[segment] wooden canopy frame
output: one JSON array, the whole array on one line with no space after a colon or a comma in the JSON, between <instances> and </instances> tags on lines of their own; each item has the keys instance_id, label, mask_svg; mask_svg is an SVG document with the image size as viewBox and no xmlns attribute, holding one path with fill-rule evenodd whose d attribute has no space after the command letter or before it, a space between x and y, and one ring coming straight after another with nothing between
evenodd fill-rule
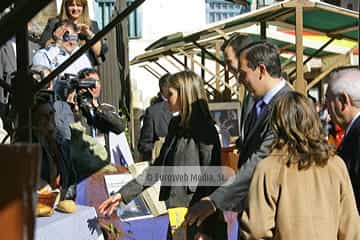
<instances>
[{"instance_id":1,"label":"wooden canopy frame","mask_svg":"<svg viewBox=\"0 0 360 240\"><path fill-rule=\"evenodd\" d=\"M204 63L205 54L216 62L215 76L217 82L216 86L219 86L219 66L225 67L223 61L220 59L218 54L213 54L208 50L213 48L215 53L219 53L220 49L219 40L227 38L229 34L235 31L241 31L245 28L254 25L260 25L260 31L259 35L261 39L267 39L267 26L271 25L283 28L289 30L295 30L295 43L289 43L279 48L284 50L295 47L296 67L291 75L296 73L296 79L294 83L294 88L298 91L304 93L307 91L307 83L304 77L304 64L313 58L318 56L326 52L326 48L336 39L345 39L351 41L355 44L358 39L359 19L359 15L357 12L320 2L313 2L309 0L289 0L232 18L211 25L205 29L188 34L176 33L161 38L146 48L146 52L135 57L131 62L132 65L146 62L150 63L161 58L167 57L166 61L170 61L172 65L177 63L186 68L188 59L192 60L190 52L194 53L194 49L200 51L201 59L201 64L192 62L192 65L196 64L201 67L202 76L205 72L209 72ZM318 49L316 49L308 56L304 63L304 53L309 46L304 46L303 39L303 31L318 34L326 36L330 39ZM228 84L229 76L229 72L225 69L225 78L224 85ZM180 55L184 56L184 61L180 63L179 59L173 56ZM332 21L335 17L339 21Z\"/></svg>"}]
</instances>

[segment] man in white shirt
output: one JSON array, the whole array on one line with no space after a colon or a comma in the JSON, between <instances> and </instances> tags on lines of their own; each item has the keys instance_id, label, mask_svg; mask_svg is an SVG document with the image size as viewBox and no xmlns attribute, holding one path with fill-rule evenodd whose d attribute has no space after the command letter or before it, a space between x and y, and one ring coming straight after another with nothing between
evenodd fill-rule
<instances>
[{"instance_id":1,"label":"man in white shirt","mask_svg":"<svg viewBox=\"0 0 360 240\"><path fill-rule=\"evenodd\" d=\"M41 49L34 55L33 60L33 65L40 65L45 66L52 70L56 68L69 58L73 54L79 49L78 40L77 29L75 24L70 20L62 20L56 24L54 29L53 36L56 42L48 47ZM92 68L91 62L86 54L84 54L75 61L68 67L63 71L62 75L66 73L71 74L78 74L79 71L85 68Z\"/></svg>"}]
</instances>

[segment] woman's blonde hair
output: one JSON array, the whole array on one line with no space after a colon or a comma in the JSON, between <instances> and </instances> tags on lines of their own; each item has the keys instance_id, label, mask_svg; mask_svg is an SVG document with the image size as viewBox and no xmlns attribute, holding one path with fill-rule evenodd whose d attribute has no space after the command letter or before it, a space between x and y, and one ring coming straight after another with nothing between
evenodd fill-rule
<instances>
[{"instance_id":1,"label":"woman's blonde hair","mask_svg":"<svg viewBox=\"0 0 360 240\"><path fill-rule=\"evenodd\" d=\"M271 111L271 125L275 135L275 140L273 144L273 149L281 149L286 146L289 154L289 157L287 161L287 167L294 163L298 165L299 170L308 168L314 164L321 166L326 165L329 158L335 155L335 148L328 144L327 140L324 134L320 119L316 111L315 106L311 101L301 94L296 92L291 91L283 94L277 100Z\"/></svg>"},{"instance_id":2,"label":"woman's blonde hair","mask_svg":"<svg viewBox=\"0 0 360 240\"><path fill-rule=\"evenodd\" d=\"M88 3L87 0L63 0L61 9L60 14L60 20L69 19L68 13L67 10L67 6L73 3L84 6L83 7L83 14L80 16L79 23L86 24L90 27L91 27L91 21L89 13Z\"/></svg>"},{"instance_id":3,"label":"woman's blonde hair","mask_svg":"<svg viewBox=\"0 0 360 240\"><path fill-rule=\"evenodd\" d=\"M207 120L211 119L211 118L207 102L207 98L202 79L195 73L191 71L182 71L169 76L169 87L176 89L178 93L178 97L180 101L180 115L181 119L180 124L182 127L189 128L193 121L200 121Z\"/></svg>"}]
</instances>

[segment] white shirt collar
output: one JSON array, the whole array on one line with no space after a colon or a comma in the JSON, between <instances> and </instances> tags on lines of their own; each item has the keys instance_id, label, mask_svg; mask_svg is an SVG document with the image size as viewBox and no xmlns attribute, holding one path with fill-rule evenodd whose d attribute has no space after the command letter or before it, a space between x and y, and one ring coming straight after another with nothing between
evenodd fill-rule
<instances>
[{"instance_id":1,"label":"white shirt collar","mask_svg":"<svg viewBox=\"0 0 360 240\"><path fill-rule=\"evenodd\" d=\"M279 83L276 85L263 96L262 99L266 104L269 104L273 97L284 87L286 83L284 79L281 79Z\"/></svg>"}]
</instances>

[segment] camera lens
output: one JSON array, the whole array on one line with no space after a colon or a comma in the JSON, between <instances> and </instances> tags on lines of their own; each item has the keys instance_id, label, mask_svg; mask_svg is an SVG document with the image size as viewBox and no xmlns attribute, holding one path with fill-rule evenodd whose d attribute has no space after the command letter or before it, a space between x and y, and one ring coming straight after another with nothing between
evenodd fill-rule
<instances>
[{"instance_id":1,"label":"camera lens","mask_svg":"<svg viewBox=\"0 0 360 240\"><path fill-rule=\"evenodd\" d=\"M66 31L63 36L63 41L70 41L74 40L72 41L77 41L78 39L78 35L76 34L70 34L69 31Z\"/></svg>"},{"instance_id":2,"label":"camera lens","mask_svg":"<svg viewBox=\"0 0 360 240\"><path fill-rule=\"evenodd\" d=\"M66 31L63 36L63 40L65 41L69 41L69 35L70 35L69 31Z\"/></svg>"}]
</instances>

